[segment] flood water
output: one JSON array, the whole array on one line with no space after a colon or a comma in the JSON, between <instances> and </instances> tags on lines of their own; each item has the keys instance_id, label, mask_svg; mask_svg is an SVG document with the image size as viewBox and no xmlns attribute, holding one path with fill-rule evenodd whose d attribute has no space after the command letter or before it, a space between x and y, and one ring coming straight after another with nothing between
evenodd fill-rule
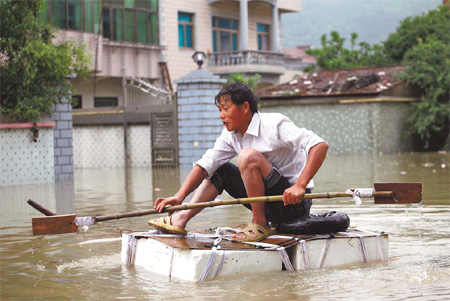
<instances>
[{"instance_id":1,"label":"flood water","mask_svg":"<svg viewBox=\"0 0 450 301\"><path fill-rule=\"evenodd\" d=\"M334 210L348 213L352 226L371 231L386 231L389 235L389 262L335 269L290 272L284 271L219 279L201 283L196 283L174 280L133 267L126 267L120 263L120 241L84 243L92 240L120 237L119 229L146 230L149 217L131 218L101 223L93 226L86 232L81 229L78 234L32 236L31 218L42 215L26 204L26 199L31 198L59 214L76 212L78 216L104 215L128 211L148 209L157 197L173 195L189 170L167 169L84 169L75 171L73 203L71 202L70 188L55 194L55 184L6 187L1 188L0 196L1 300L54 299L60 300L69 299L186 299L306 299L317 300L334 298L367 299L391 299L448 300L450 293L450 155L435 153L345 156L329 156L316 178L316 192L339 191L357 187L368 188L375 182L423 182L423 207L374 205L372 199L367 199L359 207L349 198L314 201L312 211ZM188 224L188 230L241 224L249 221L250 213L240 205L206 209ZM229 198L225 194L219 198Z\"/></svg>"}]
</instances>

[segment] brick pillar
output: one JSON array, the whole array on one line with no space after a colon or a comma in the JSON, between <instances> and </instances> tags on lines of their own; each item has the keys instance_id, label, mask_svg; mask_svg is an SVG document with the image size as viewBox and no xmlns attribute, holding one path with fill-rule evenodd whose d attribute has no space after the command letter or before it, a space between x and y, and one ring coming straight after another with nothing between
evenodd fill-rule
<instances>
[{"instance_id":1,"label":"brick pillar","mask_svg":"<svg viewBox=\"0 0 450 301\"><path fill-rule=\"evenodd\" d=\"M219 118L218 110L214 102L214 97L222 88L226 80L214 75L206 69L197 69L176 81L178 94L177 102L178 116L178 128L179 166L192 166L192 163L200 159L204 152L213 146L216 139L221 133L223 126Z\"/></svg>"},{"instance_id":2,"label":"brick pillar","mask_svg":"<svg viewBox=\"0 0 450 301\"><path fill-rule=\"evenodd\" d=\"M56 180L73 179L73 158L72 135L73 122L72 121L72 108L67 99L64 99L62 103L56 105L53 116L53 120L55 121L54 136L54 162L55 178Z\"/></svg>"}]
</instances>

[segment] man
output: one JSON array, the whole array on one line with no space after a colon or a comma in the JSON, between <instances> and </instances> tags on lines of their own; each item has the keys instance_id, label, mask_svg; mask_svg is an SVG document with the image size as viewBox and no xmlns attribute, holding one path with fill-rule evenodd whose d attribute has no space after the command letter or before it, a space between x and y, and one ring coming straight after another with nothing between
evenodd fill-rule
<instances>
[{"instance_id":1,"label":"man","mask_svg":"<svg viewBox=\"0 0 450 301\"><path fill-rule=\"evenodd\" d=\"M326 156L328 145L322 138L304 128L299 128L284 115L276 113L258 113L256 96L244 83L233 83L222 89L214 99L219 110L221 119L225 128L212 149L207 150L201 159L197 161L179 190L174 196L166 198L158 198L153 207L161 212L166 205L180 205L187 196L198 187L190 203L213 201L224 189L233 197L238 198L271 195L283 195L283 202L251 203L249 207L253 214L251 224L231 238L236 241L260 241L276 232L268 223L275 225L307 217L312 203L311 200L301 200L302 196L313 188L313 177L320 167ZM149 224L169 233L186 235L186 223L203 209L191 209L177 212L165 218L150 220ZM238 155L237 166L228 161Z\"/></svg>"}]
</instances>

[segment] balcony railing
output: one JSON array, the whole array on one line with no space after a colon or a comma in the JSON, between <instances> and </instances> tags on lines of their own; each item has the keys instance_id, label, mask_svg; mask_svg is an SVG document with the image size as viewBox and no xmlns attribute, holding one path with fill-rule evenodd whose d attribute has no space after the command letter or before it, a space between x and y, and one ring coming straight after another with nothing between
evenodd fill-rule
<instances>
[{"instance_id":1,"label":"balcony railing","mask_svg":"<svg viewBox=\"0 0 450 301\"><path fill-rule=\"evenodd\" d=\"M243 65L265 65L283 67L287 70L301 71L306 67L312 64L310 63L305 63L300 59L287 56L281 53L264 51L259 51L249 50L247 51L219 52L211 53L208 56L208 61L209 67L219 67Z\"/></svg>"},{"instance_id":2,"label":"balcony railing","mask_svg":"<svg viewBox=\"0 0 450 301\"><path fill-rule=\"evenodd\" d=\"M284 66L284 56L282 53L263 51L258 51L248 50L246 51L219 52L212 53L208 55L208 65L211 67L232 66L235 65L263 65L280 66Z\"/></svg>"}]
</instances>

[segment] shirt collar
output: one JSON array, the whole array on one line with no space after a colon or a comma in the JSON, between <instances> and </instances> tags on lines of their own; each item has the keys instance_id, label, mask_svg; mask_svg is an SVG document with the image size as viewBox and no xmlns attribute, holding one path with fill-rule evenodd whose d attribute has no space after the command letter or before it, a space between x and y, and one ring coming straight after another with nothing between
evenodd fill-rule
<instances>
[{"instance_id":1,"label":"shirt collar","mask_svg":"<svg viewBox=\"0 0 450 301\"><path fill-rule=\"evenodd\" d=\"M258 112L255 112L250 123L246 132L246 134L248 134L258 137L259 133L260 123L261 122L260 117Z\"/></svg>"}]
</instances>

